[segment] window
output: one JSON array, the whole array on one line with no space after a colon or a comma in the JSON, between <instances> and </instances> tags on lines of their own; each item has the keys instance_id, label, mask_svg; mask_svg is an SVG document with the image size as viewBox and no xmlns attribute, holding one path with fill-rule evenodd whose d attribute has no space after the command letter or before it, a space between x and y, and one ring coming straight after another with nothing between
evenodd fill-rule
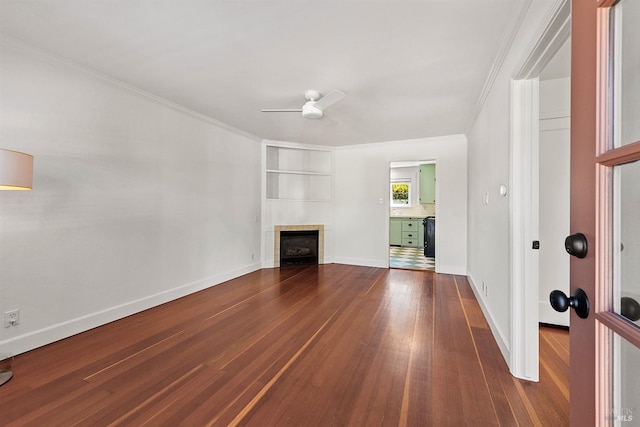
<instances>
[{"instance_id":1,"label":"window","mask_svg":"<svg viewBox=\"0 0 640 427\"><path fill-rule=\"evenodd\" d=\"M392 207L407 207L411 206L411 180L395 180L391 182L391 196L390 198Z\"/></svg>"}]
</instances>

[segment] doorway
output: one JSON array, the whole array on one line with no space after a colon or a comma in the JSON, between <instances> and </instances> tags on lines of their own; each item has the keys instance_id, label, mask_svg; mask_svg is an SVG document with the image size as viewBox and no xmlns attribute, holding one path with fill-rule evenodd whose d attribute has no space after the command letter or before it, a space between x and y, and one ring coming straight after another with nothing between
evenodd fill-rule
<instances>
[{"instance_id":1,"label":"doorway","mask_svg":"<svg viewBox=\"0 0 640 427\"><path fill-rule=\"evenodd\" d=\"M564 265L564 259L568 260L567 253L553 254L557 246L564 249L562 232L554 231L555 236L551 239L548 234L549 229L562 228L554 218L554 214L566 209L562 215L568 215L568 208L554 205L557 200L556 196L550 197L548 187L553 185L553 178L547 183L547 168L557 172L557 167L569 171L568 160L559 160L553 157L553 142L558 135L553 135L557 130L561 137L568 131L560 125L567 120L561 106L556 113L553 107L541 109L540 92L540 81L548 66L552 67L557 53L570 48L566 43L570 36L570 2L566 0L558 3L551 19L540 35L531 52L527 52L512 80L511 188L510 212L511 220L511 280L512 286L511 303L511 348L509 364L511 372L516 377L532 381L539 381L539 327L541 307L547 308L548 294L540 285L541 279L554 268L547 264L552 256L557 257L560 265ZM555 283L550 286L568 287L568 280L553 278L565 283ZM570 93L562 92L563 96L570 101ZM548 250L550 255L541 254L541 248ZM559 85L566 85L569 81L562 81ZM532 305L531 300L540 302ZM550 84L543 81L543 87ZM540 144L543 140L542 154ZM543 221L541 230L541 216Z\"/></svg>"},{"instance_id":2,"label":"doorway","mask_svg":"<svg viewBox=\"0 0 640 427\"><path fill-rule=\"evenodd\" d=\"M435 160L392 162L389 168L389 189L390 195L389 218L389 267L394 268L415 270L436 271L435 223L436 219L436 164Z\"/></svg>"}]
</instances>

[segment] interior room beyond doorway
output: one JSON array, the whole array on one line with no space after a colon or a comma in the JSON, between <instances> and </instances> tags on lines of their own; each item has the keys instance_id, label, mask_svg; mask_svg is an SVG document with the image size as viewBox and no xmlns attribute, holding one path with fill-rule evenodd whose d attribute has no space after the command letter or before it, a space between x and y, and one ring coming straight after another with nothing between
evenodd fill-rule
<instances>
[{"instance_id":1,"label":"interior room beyond doorway","mask_svg":"<svg viewBox=\"0 0 640 427\"><path fill-rule=\"evenodd\" d=\"M390 166L389 192L390 196L389 217L389 267L394 268L436 271L435 223L436 219L436 164L434 160L424 160L422 161L392 162Z\"/></svg>"}]
</instances>

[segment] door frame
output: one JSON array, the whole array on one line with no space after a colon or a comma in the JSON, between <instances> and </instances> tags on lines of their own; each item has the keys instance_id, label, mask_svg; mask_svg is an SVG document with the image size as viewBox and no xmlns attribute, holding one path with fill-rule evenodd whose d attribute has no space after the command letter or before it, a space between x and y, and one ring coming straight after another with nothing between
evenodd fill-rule
<instances>
[{"instance_id":1,"label":"door frame","mask_svg":"<svg viewBox=\"0 0 640 427\"><path fill-rule=\"evenodd\" d=\"M391 169L399 167L408 167L419 166L419 164L432 164L436 165L435 196L435 210L434 214L437 218L437 215L439 200L438 165L439 160L438 156L421 156L419 160L398 160L390 161L388 165L388 174L387 195L391 184ZM386 235L386 243L387 251L389 251L390 243L389 235L390 231L389 227L390 219L392 218L391 213L390 200L387 207L387 215L386 226L387 230ZM436 220L436 228L435 232L436 236L436 248L438 248L438 240L439 236L438 227L439 224ZM439 270L439 257L435 256L435 268L433 271L437 273ZM390 257L388 253L386 260L386 268L390 268ZM416 176L417 186L419 192L419 176ZM423 159L426 157L428 160Z\"/></svg>"},{"instance_id":2,"label":"door frame","mask_svg":"<svg viewBox=\"0 0 640 427\"><path fill-rule=\"evenodd\" d=\"M512 75L511 86L511 136L510 141L511 161L509 182L511 190L510 205L510 245L511 261L510 265L511 297L511 326L509 364L510 371L516 377L532 381L539 381L538 308L539 293L538 274L538 251L531 249L532 240L538 240L538 185L539 163L538 159L539 129L539 107L538 76L564 43L570 37L571 6L569 0L558 0L544 26L538 32L529 51L522 59Z\"/></svg>"}]
</instances>

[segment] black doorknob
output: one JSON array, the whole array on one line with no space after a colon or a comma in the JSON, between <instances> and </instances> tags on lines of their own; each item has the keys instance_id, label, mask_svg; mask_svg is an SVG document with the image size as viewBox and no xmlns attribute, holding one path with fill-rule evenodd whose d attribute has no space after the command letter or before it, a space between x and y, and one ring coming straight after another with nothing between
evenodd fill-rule
<instances>
[{"instance_id":1,"label":"black doorknob","mask_svg":"<svg viewBox=\"0 0 640 427\"><path fill-rule=\"evenodd\" d=\"M633 321L637 321L640 320L640 303L634 299L629 297L621 297L621 315Z\"/></svg>"},{"instance_id":2,"label":"black doorknob","mask_svg":"<svg viewBox=\"0 0 640 427\"><path fill-rule=\"evenodd\" d=\"M565 239L565 248L568 253L573 256L580 258L586 257L588 250L588 245L587 240L585 235L581 233L577 233L569 236Z\"/></svg>"},{"instance_id":3,"label":"black doorknob","mask_svg":"<svg viewBox=\"0 0 640 427\"><path fill-rule=\"evenodd\" d=\"M589 313L589 301L587 295L582 289L578 288L572 297L568 297L565 293L559 290L555 290L550 293L550 303L554 310L560 312L564 312L570 307L574 309L580 318L587 318Z\"/></svg>"}]
</instances>

